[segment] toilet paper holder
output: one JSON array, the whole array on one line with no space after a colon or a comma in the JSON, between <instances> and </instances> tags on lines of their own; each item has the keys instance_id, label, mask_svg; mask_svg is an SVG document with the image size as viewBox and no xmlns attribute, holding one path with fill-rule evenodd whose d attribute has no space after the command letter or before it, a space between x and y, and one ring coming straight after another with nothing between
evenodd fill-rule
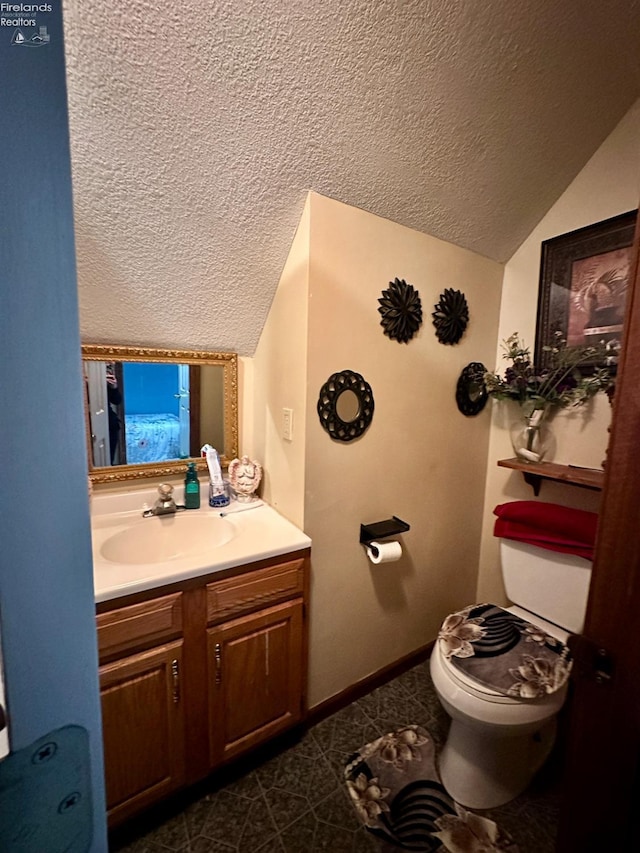
<instances>
[{"instance_id":1,"label":"toilet paper holder","mask_svg":"<svg viewBox=\"0 0 640 853\"><path fill-rule=\"evenodd\" d=\"M410 525L394 515L393 518L369 524L360 524L360 543L366 545L373 541L392 537L410 530Z\"/></svg>"}]
</instances>

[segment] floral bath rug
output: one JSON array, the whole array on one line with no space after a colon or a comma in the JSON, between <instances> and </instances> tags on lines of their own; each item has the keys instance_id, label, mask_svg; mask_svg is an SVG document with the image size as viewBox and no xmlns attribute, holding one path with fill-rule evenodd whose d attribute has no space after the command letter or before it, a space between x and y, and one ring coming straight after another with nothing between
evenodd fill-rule
<instances>
[{"instance_id":1,"label":"floral bath rug","mask_svg":"<svg viewBox=\"0 0 640 853\"><path fill-rule=\"evenodd\" d=\"M518 853L518 849L510 837L489 819L465 810L451 799L442 785L436 768L434 743L426 730L418 726L405 726L366 745L351 757L345 769L346 784L354 806L360 819L370 832L381 840L384 849L449 853L491 853L495 851Z\"/></svg>"}]
</instances>

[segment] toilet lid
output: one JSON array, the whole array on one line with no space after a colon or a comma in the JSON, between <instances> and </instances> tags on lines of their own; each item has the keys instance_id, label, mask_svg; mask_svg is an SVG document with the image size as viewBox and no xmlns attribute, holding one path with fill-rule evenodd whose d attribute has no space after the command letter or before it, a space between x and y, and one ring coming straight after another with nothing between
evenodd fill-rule
<instances>
[{"instance_id":1,"label":"toilet lid","mask_svg":"<svg viewBox=\"0 0 640 853\"><path fill-rule=\"evenodd\" d=\"M450 615L443 621L438 637L439 650L445 661L460 679L489 694L509 696L521 700L533 700L555 692L565 685L571 669L571 656L568 648L561 640L552 636L539 627L492 603L471 606Z\"/></svg>"}]
</instances>

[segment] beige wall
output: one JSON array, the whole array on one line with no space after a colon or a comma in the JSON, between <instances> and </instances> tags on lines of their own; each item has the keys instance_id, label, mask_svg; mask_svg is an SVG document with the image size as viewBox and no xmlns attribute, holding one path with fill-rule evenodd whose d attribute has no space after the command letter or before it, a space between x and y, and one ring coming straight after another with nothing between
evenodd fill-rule
<instances>
[{"instance_id":1,"label":"beige wall","mask_svg":"<svg viewBox=\"0 0 640 853\"><path fill-rule=\"evenodd\" d=\"M640 101L626 116L560 198L505 267L499 334L499 341L518 330L533 350L535 332L541 245L542 241L635 208L640 195ZM477 600L504 601L504 592L499 571L497 542L492 535L494 506L507 500L533 499L533 492L524 483L520 474L496 467L496 460L512 455L507 428L517 410L510 404L492 403L493 415L486 485L482 548L479 570ZM599 395L593 404L571 412L567 411L557 413L552 422L557 442L555 461L599 468L605 457L610 413L609 403L604 395ZM539 499L597 511L599 502L598 493L567 486L544 484ZM493 364L503 369L502 353L499 348Z\"/></svg>"},{"instance_id":2,"label":"beige wall","mask_svg":"<svg viewBox=\"0 0 640 853\"><path fill-rule=\"evenodd\" d=\"M454 394L459 371L471 361L490 362L495 351L502 266L479 256L312 192L255 358L257 411L266 413L264 444L255 443L256 452L264 448L267 498L312 536L310 702L312 706L433 639L444 614L474 599L490 417L488 411L468 419L456 409ZM346 369L358 371L372 387L376 408L371 426L361 438L348 444L332 440L321 427L316 410L319 389L332 373ZM415 285L423 303L423 324L413 341L402 345L383 335L377 300L396 276ZM411 531L404 536L404 556L398 563L372 567L359 540L359 526L395 515L411 523ZM465 292L472 319L460 344L448 347L437 342L430 314L446 286ZM294 406L294 441L284 442L278 432L281 405ZM300 484L304 483L303 518L298 517ZM304 261L304 234L308 234L308 269Z\"/></svg>"},{"instance_id":3,"label":"beige wall","mask_svg":"<svg viewBox=\"0 0 640 853\"><path fill-rule=\"evenodd\" d=\"M241 451L263 462L262 496L280 512L300 527L304 525L305 450L307 384L306 379L308 322L309 305L308 300L309 234L310 202L308 197L264 328L250 369L253 389L252 402L248 401L247 388L242 392L247 414L242 420L251 424L242 434ZM282 438L282 408L293 410L293 439L289 441ZM250 372L245 364L245 376Z\"/></svg>"},{"instance_id":4,"label":"beige wall","mask_svg":"<svg viewBox=\"0 0 640 853\"><path fill-rule=\"evenodd\" d=\"M507 431L510 417L507 406L491 403L477 418L464 418L455 407L454 392L459 371L472 360L493 367L500 363L499 341L517 330L533 345L541 240L636 207L639 194L638 163L640 107L637 103L504 269L494 262L431 237L313 193L309 194L255 357L239 360L240 450L264 462L263 496L313 538L310 704L318 703L433 639L443 615L474 600L503 600L491 509L501 501L533 497L520 476L497 468L496 460L512 454ZM375 411L372 425L360 439L348 444L332 441L320 426L316 410L318 391L331 373L348 368L360 372L373 388ZM559 416L555 422L559 460L597 467L604 458L610 412L604 398L591 409ZM401 345L382 334L377 299L396 275L414 285L422 298L423 324L413 341ZM410 522L400 563L372 567L358 541L359 525L395 515ZM465 337L454 347L438 344L431 321L432 308L446 286L465 292L472 316ZM596 510L599 497L588 491L544 484L541 498ZM281 436L282 407L294 410L293 441L285 441ZM130 487L148 487L145 480Z\"/></svg>"}]
</instances>

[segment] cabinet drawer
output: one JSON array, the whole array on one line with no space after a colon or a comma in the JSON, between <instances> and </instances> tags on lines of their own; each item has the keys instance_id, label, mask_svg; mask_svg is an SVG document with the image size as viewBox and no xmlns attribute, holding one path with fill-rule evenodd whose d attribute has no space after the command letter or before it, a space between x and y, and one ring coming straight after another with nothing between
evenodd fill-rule
<instances>
[{"instance_id":1,"label":"cabinet drawer","mask_svg":"<svg viewBox=\"0 0 640 853\"><path fill-rule=\"evenodd\" d=\"M126 651L143 643L160 641L182 634L182 593L179 592L148 601L128 606L97 615L98 650L101 658L117 653Z\"/></svg>"},{"instance_id":2,"label":"cabinet drawer","mask_svg":"<svg viewBox=\"0 0 640 853\"><path fill-rule=\"evenodd\" d=\"M304 558L257 570L223 580L207 584L207 623L217 622L234 615L255 609L263 605L293 597L302 594L304 585Z\"/></svg>"}]
</instances>

